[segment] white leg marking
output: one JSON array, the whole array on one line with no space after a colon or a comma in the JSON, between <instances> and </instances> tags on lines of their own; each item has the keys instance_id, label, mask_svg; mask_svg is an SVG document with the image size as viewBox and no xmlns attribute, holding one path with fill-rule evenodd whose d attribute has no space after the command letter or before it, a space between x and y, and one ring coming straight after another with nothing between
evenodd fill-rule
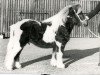
<instances>
[{"instance_id":1,"label":"white leg marking","mask_svg":"<svg viewBox=\"0 0 100 75\"><path fill-rule=\"evenodd\" d=\"M13 65L15 64L9 64L13 62L13 60L8 61L10 60L9 59L8 56L9 58L8 53L5 58L5 68L6 66L7 70L11 70L9 71L13 70Z\"/></svg>"},{"instance_id":2,"label":"white leg marking","mask_svg":"<svg viewBox=\"0 0 100 75\"><path fill-rule=\"evenodd\" d=\"M13 48L13 49L7 51L7 54L5 58L5 67L9 70L13 70L14 64L14 58L16 55L21 49L20 45L19 47L18 44L16 44ZM15 48L15 46L16 46L16 47Z\"/></svg>"},{"instance_id":3,"label":"white leg marking","mask_svg":"<svg viewBox=\"0 0 100 75\"><path fill-rule=\"evenodd\" d=\"M56 41L56 43L59 49L56 55L57 57L57 67L60 68L65 68L65 64L64 66L62 58L63 54L61 51L61 43Z\"/></svg>"},{"instance_id":4,"label":"white leg marking","mask_svg":"<svg viewBox=\"0 0 100 75\"><path fill-rule=\"evenodd\" d=\"M9 70L13 70L13 65L15 64L11 64L9 63L14 61L12 60L10 60L9 62L10 57L12 59L12 56L10 56L12 51L13 51L14 44L14 40L12 39L14 39L12 33L13 35L13 30L11 29L10 33L10 37L9 42L7 46L7 53L5 59L5 67Z\"/></svg>"},{"instance_id":5,"label":"white leg marking","mask_svg":"<svg viewBox=\"0 0 100 75\"><path fill-rule=\"evenodd\" d=\"M54 52L53 51L52 56L50 63L52 66L56 66L57 64L56 55L55 57L56 53Z\"/></svg>"}]
</instances>

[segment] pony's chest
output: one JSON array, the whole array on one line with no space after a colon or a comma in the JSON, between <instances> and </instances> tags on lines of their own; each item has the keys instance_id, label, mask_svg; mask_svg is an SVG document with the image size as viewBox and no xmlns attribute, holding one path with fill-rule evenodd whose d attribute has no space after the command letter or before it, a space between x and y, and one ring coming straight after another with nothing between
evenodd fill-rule
<instances>
[{"instance_id":1,"label":"pony's chest","mask_svg":"<svg viewBox=\"0 0 100 75\"><path fill-rule=\"evenodd\" d=\"M70 36L68 31L69 30L65 28L67 27L61 26L60 25L56 31L54 30L52 29L54 28L47 27L47 28L44 34L43 35L43 39L42 37L43 41L45 41L47 43L51 43L57 41L59 39L63 40L64 39L65 39Z\"/></svg>"},{"instance_id":2,"label":"pony's chest","mask_svg":"<svg viewBox=\"0 0 100 75\"><path fill-rule=\"evenodd\" d=\"M55 39L57 41L62 42L69 39L70 35L68 29L65 28L67 27L62 26L60 27L59 28L56 34Z\"/></svg>"}]
</instances>

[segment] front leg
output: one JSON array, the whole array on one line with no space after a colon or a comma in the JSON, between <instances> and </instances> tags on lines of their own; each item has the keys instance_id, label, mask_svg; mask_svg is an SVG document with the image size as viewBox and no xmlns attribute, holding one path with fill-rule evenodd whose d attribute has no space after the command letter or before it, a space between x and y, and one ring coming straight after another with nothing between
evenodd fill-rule
<instances>
[{"instance_id":1,"label":"front leg","mask_svg":"<svg viewBox=\"0 0 100 75\"><path fill-rule=\"evenodd\" d=\"M50 63L52 66L56 66L57 64L56 54L57 50L57 46L55 42L53 44L53 51Z\"/></svg>"},{"instance_id":2,"label":"front leg","mask_svg":"<svg viewBox=\"0 0 100 75\"><path fill-rule=\"evenodd\" d=\"M56 54L57 61L57 65L55 65L59 68L65 68L65 64L64 66L62 58L63 57L63 53L61 49L62 43L61 43L57 41L56 42L57 47L58 45L58 50Z\"/></svg>"},{"instance_id":3,"label":"front leg","mask_svg":"<svg viewBox=\"0 0 100 75\"><path fill-rule=\"evenodd\" d=\"M52 66L56 66L57 65L56 54L54 51L52 54L52 57L50 63Z\"/></svg>"}]
</instances>

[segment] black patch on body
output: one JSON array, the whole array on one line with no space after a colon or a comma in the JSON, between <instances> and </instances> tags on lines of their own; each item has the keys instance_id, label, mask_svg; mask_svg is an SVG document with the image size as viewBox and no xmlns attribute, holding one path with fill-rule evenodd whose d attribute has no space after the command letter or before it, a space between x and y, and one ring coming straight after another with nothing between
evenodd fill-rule
<instances>
[{"instance_id":1,"label":"black patch on body","mask_svg":"<svg viewBox=\"0 0 100 75\"><path fill-rule=\"evenodd\" d=\"M63 44L61 46L61 51L64 52L64 49L67 42L69 41L71 32L74 26L73 18L68 18L68 19L64 26L60 26L58 29L58 30L55 38L57 42L58 41ZM56 49L58 47L56 44ZM58 50L57 51L58 53Z\"/></svg>"},{"instance_id":2,"label":"black patch on body","mask_svg":"<svg viewBox=\"0 0 100 75\"><path fill-rule=\"evenodd\" d=\"M24 23L23 23L20 28L22 31L23 29L23 32L20 39L20 43L21 47L23 47L28 43L30 42L36 45L37 46L44 48L52 47L53 46L49 43L46 43L42 40L44 32L45 32L46 28L47 25L41 23L41 26L39 25L40 24L35 21L29 21Z\"/></svg>"},{"instance_id":3,"label":"black patch on body","mask_svg":"<svg viewBox=\"0 0 100 75\"><path fill-rule=\"evenodd\" d=\"M60 26L58 29L56 36L56 40L62 43L63 44L67 43L69 40L71 32L74 26L72 19L73 18L68 18L68 20L65 24L64 26Z\"/></svg>"},{"instance_id":4,"label":"black patch on body","mask_svg":"<svg viewBox=\"0 0 100 75\"><path fill-rule=\"evenodd\" d=\"M20 28L22 31L23 29L23 32L20 38L20 43L21 47L23 47L28 43L30 42L34 44L39 47L46 48L52 48L54 44L53 43L55 42L50 43L47 43L42 40L44 32L45 32L47 25L46 24L42 24L42 22L40 26L39 23L38 23L35 21L28 21L24 23L23 23ZM56 33L55 40L61 42L64 47L65 45L69 40L70 36L70 34L74 26L73 19L74 18L68 18L68 19L64 26L60 26L58 29L58 31Z\"/></svg>"}]
</instances>

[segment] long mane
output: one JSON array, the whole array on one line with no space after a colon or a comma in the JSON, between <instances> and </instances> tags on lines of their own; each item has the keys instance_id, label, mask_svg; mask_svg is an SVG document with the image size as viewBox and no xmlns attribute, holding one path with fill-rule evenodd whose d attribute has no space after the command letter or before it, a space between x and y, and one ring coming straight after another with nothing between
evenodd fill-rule
<instances>
[{"instance_id":1,"label":"long mane","mask_svg":"<svg viewBox=\"0 0 100 75\"><path fill-rule=\"evenodd\" d=\"M69 8L73 6L71 5L65 7L61 10L55 15L47 19L42 21L43 22L52 22L53 24L53 21L59 20L59 24L62 24L60 22L65 20L63 19L66 19L69 12Z\"/></svg>"},{"instance_id":2,"label":"long mane","mask_svg":"<svg viewBox=\"0 0 100 75\"><path fill-rule=\"evenodd\" d=\"M47 28L43 36L43 40L48 42L52 42L55 41L55 34L59 27L60 26L64 26L67 20L68 12L69 14L69 9L71 6L72 5L68 6L65 7L61 10L55 15L41 22L51 22L53 24L51 26L47 26ZM47 40L47 36L48 38L50 40ZM50 34L50 35L49 36L49 34Z\"/></svg>"}]
</instances>

